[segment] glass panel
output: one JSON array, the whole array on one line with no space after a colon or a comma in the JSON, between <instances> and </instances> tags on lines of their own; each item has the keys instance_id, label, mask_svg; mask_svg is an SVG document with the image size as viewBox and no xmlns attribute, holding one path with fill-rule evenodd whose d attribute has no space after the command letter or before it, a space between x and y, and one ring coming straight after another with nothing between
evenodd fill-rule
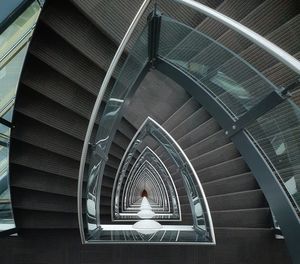
<instances>
[{"instance_id":1,"label":"glass panel","mask_svg":"<svg viewBox=\"0 0 300 264\"><path fill-rule=\"evenodd\" d=\"M23 65L24 60L27 52L28 45L26 45L19 53L12 58L10 62L0 69L0 81L1 85L0 96L0 117L1 117L11 122L12 114L12 110L14 103L16 93Z\"/></svg>"},{"instance_id":2,"label":"glass panel","mask_svg":"<svg viewBox=\"0 0 300 264\"><path fill-rule=\"evenodd\" d=\"M9 62L5 66L0 69L0 80L1 84L0 97L0 117L8 121L12 121L12 115L17 88L28 46L27 43ZM9 148L10 128L0 123L0 231L8 230L15 227L12 211L10 196L9 181Z\"/></svg>"},{"instance_id":3,"label":"glass panel","mask_svg":"<svg viewBox=\"0 0 300 264\"><path fill-rule=\"evenodd\" d=\"M38 17L40 11L40 7L38 3L39 2L33 2L30 7L25 10L13 23L0 35L0 58L1 58L14 46L25 36L27 32L31 30L32 27L35 23Z\"/></svg>"},{"instance_id":4,"label":"glass panel","mask_svg":"<svg viewBox=\"0 0 300 264\"><path fill-rule=\"evenodd\" d=\"M9 169L8 171L9 165L9 141L10 129L5 126L0 124L0 232L6 230L10 229L15 227L12 211L11 205L9 185Z\"/></svg>"},{"instance_id":5,"label":"glass panel","mask_svg":"<svg viewBox=\"0 0 300 264\"><path fill-rule=\"evenodd\" d=\"M184 71L205 87L210 94L218 100L235 120L239 118L272 92L281 90L275 86L264 76L252 66L238 55L214 40L202 33L194 29L180 23L168 17L162 16L159 56L163 59ZM297 212L299 213L300 197L300 127L299 123L300 113L299 107L289 99L268 113L261 117L253 124L247 127L248 131L265 155L266 159L273 169L282 185L286 190Z\"/></svg>"},{"instance_id":6,"label":"glass panel","mask_svg":"<svg viewBox=\"0 0 300 264\"><path fill-rule=\"evenodd\" d=\"M86 192L87 201L83 200L83 208L87 207L87 214L84 218L86 228L85 230L87 239L92 237L98 230L99 216L100 212L98 196L101 190L101 184L102 176L111 143L116 130L116 124L118 124L123 113L123 109L127 103L124 100L128 95L137 78L148 61L148 51L147 47L148 35L148 28L146 27L142 32L138 39L128 54L127 59L121 70L115 83L111 94L108 101L106 102L106 106L99 125L94 142L90 142L92 146L89 150L88 156L90 157L89 171L85 175L87 181ZM113 233L112 237L117 233Z\"/></svg>"},{"instance_id":7,"label":"glass panel","mask_svg":"<svg viewBox=\"0 0 300 264\"><path fill-rule=\"evenodd\" d=\"M0 108L0 117L9 122L12 122L12 116L17 89L22 70L23 65L28 48L28 43L33 31L33 27L36 22L40 11L40 7L38 3L34 1L0 36ZM12 210L10 194L9 175L9 154L10 128L5 125L0 123L0 231L11 229L15 227Z\"/></svg>"},{"instance_id":8,"label":"glass panel","mask_svg":"<svg viewBox=\"0 0 300 264\"><path fill-rule=\"evenodd\" d=\"M276 89L269 81L249 64L236 54L204 34L179 22L163 15L162 19L160 35L159 56L167 61L172 63L186 72L206 87L209 92L218 100L225 105L229 112L235 117L239 117L245 113L260 101L267 95Z\"/></svg>"},{"instance_id":9,"label":"glass panel","mask_svg":"<svg viewBox=\"0 0 300 264\"><path fill-rule=\"evenodd\" d=\"M85 175L87 183L86 196L87 200L83 200L83 208L87 207L87 213L85 219L85 240L92 242L105 242L109 241L124 242L146 242L213 243L214 239L210 215L199 180L191 164L175 140L163 129L161 125L147 114L147 107L143 107L143 96L138 95L146 89L138 81L143 74L148 62L148 43L149 33L146 27L128 54L127 59L116 80L103 112L99 116L99 124L96 128L95 140L91 141L89 152L89 169ZM133 110L143 112L142 122L133 129L138 131L128 138L128 144L125 142L119 143L119 147L126 149L124 153L118 150L118 154L110 153L123 118L127 118L133 100L140 105ZM152 97L157 99L157 84L146 85L149 92L146 97L150 106L156 104ZM108 181L113 182L112 196L107 203L102 198L102 192L108 192L104 185ZM180 201L176 187L180 187L181 196ZM181 201L186 209L181 213ZM142 194L145 190L147 194L146 199ZM113 157L119 154L123 157ZM165 162L171 171L166 168ZM135 119L130 121L135 124ZM165 47L166 52L169 47ZM149 91L154 87L154 91ZM156 93L153 97L151 93ZM160 158L165 158L163 162Z\"/></svg>"},{"instance_id":10,"label":"glass panel","mask_svg":"<svg viewBox=\"0 0 300 264\"><path fill-rule=\"evenodd\" d=\"M280 180L294 201L295 210L299 213L300 201L300 111L298 106L291 101L285 101L269 112L256 120L254 124L250 125L247 129L257 144L263 151L271 162L278 175Z\"/></svg>"}]
</instances>

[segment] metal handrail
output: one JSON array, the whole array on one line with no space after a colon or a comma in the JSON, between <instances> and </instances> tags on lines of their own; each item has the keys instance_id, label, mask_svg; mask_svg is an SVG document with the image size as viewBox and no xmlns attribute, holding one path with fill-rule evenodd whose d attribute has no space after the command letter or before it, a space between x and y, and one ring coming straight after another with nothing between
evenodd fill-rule
<instances>
[{"instance_id":1,"label":"metal handrail","mask_svg":"<svg viewBox=\"0 0 300 264\"><path fill-rule=\"evenodd\" d=\"M129 40L141 17L152 0L145 0L141 6L129 27L112 61L106 74L100 89L91 115L88 126L83 146L79 170L78 189L78 197L77 201L78 205L78 216L79 228L82 242L84 243L85 241L83 226L82 211L82 192L84 172L85 165L89 143L94 125L103 97L112 75L123 52ZM273 56L298 74L300 74L300 61L276 45L257 33L231 18L213 9L193 0L174 0L174 1L191 8L201 13L218 21L227 26L236 32L237 32Z\"/></svg>"},{"instance_id":2,"label":"metal handrail","mask_svg":"<svg viewBox=\"0 0 300 264\"><path fill-rule=\"evenodd\" d=\"M242 35L249 40L266 51L291 69L298 74L300 74L300 61L267 39L245 26L231 18L211 8L193 0L173 0L176 2L180 3L193 9L199 12L220 22L235 31Z\"/></svg>"},{"instance_id":3,"label":"metal handrail","mask_svg":"<svg viewBox=\"0 0 300 264\"><path fill-rule=\"evenodd\" d=\"M82 192L84 173L86 159L90 140L95 121L96 120L101 103L106 90L112 75L127 44L132 34L144 12L152 0L144 0L144 1L134 18L130 25L121 42L108 69L98 94L89 122L83 146L81 158L80 163L78 183L78 196L77 200L78 212L78 220L81 239L82 243L85 243L84 231L82 215Z\"/></svg>"},{"instance_id":4,"label":"metal handrail","mask_svg":"<svg viewBox=\"0 0 300 264\"><path fill-rule=\"evenodd\" d=\"M168 137L171 141L173 146L175 146L186 162L186 163L192 172L192 174L196 176L194 177L194 178L201 193L204 205L207 210L206 215L207 213L208 222L209 222L207 226L209 227L211 236L212 242L202 242L202 244L215 245L216 241L215 234L213 226L213 221L211 215L211 213L204 190L201 184L200 179L195 175L198 175L197 174L190 161L178 143L173 138L168 131L167 131L158 123L152 118L148 116L141 126L140 127L127 147L120 163L121 164L123 164L127 155L127 154L145 125L149 121L159 128L162 132L164 134L168 136ZM115 199L115 195L117 191L117 186L118 184L116 180L114 182L112 194L113 196L111 209L113 215L113 208ZM120 175L121 169L122 166L119 166L116 175Z\"/></svg>"}]
</instances>

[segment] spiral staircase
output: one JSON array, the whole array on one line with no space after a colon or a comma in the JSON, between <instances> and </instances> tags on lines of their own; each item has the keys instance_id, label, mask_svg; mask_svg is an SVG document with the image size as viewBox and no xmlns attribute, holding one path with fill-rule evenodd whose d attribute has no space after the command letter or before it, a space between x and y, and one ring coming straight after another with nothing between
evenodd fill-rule
<instances>
[{"instance_id":1,"label":"spiral staircase","mask_svg":"<svg viewBox=\"0 0 300 264\"><path fill-rule=\"evenodd\" d=\"M0 263L136 263L140 262L151 263L236 263L292 263L284 239L277 238L272 213L264 194L243 157L217 121L200 103L179 84L154 68L146 74L130 103L127 110L118 127L111 146L102 182L100 203L101 221L106 224L112 224L111 210L114 179L123 156L131 140L144 121L149 116L158 122L178 143L189 159L201 182L211 213L216 239L216 246L194 245L138 245L118 244L82 245L79 237L77 213L77 187L81 153L88 124L99 89L113 57L141 2L136 0L129 1L65 0L60 1L48 0L44 6L31 41L18 88L14 113L10 154L10 182L13 209L18 235L0 239ZM300 5L298 1L266 0L243 1L239 0L199 0L204 4L230 17L265 37L295 57L300 59ZM284 87L296 80L297 76L270 56L263 54L251 42L240 39L238 35L217 21L186 8L175 8L162 0L160 4L168 15L216 40L248 61L276 85ZM183 183L179 178L175 184L180 199L183 219L189 220L191 214L188 200L185 196ZM152 147L172 174L172 165L162 153L160 147L154 143ZM100 107L103 112L109 96L107 92ZM209 58L209 47L201 51L201 56ZM109 87L111 88L118 77L114 74ZM297 92L294 96L296 103L299 97Z\"/></svg>"}]
</instances>

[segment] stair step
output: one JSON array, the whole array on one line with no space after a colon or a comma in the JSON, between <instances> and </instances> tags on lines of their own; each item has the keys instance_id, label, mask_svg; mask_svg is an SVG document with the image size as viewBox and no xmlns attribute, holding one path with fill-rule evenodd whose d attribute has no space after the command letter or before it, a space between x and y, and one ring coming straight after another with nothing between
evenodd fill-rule
<instances>
[{"instance_id":1,"label":"stair step","mask_svg":"<svg viewBox=\"0 0 300 264\"><path fill-rule=\"evenodd\" d=\"M83 141L88 123L88 120L61 106L61 105L49 100L48 98L44 97L30 89L25 87L19 87L20 91L19 97L23 99L17 102L15 110L25 115L37 120L42 123L59 130L67 134Z\"/></svg>"},{"instance_id":2,"label":"stair step","mask_svg":"<svg viewBox=\"0 0 300 264\"><path fill-rule=\"evenodd\" d=\"M34 229L71 229L75 228L78 229L78 223L77 212L76 214L57 212L45 212L30 210L25 210L16 208L14 211L14 216L17 221L16 222L18 228L25 229L31 228Z\"/></svg>"},{"instance_id":3,"label":"stair step","mask_svg":"<svg viewBox=\"0 0 300 264\"><path fill-rule=\"evenodd\" d=\"M91 93L97 95L106 72L100 68L74 48L62 38L41 22L36 30L36 34L37 38L32 41L29 52L40 60L47 64L54 69Z\"/></svg>"},{"instance_id":4,"label":"stair step","mask_svg":"<svg viewBox=\"0 0 300 264\"><path fill-rule=\"evenodd\" d=\"M103 177L102 182L102 186L106 187L111 188L113 187L114 181L112 178L107 177Z\"/></svg>"},{"instance_id":5,"label":"stair step","mask_svg":"<svg viewBox=\"0 0 300 264\"><path fill-rule=\"evenodd\" d=\"M120 162L121 161L117 158L111 155L108 155L108 159L106 163L108 165L113 168L117 170L119 166Z\"/></svg>"},{"instance_id":6,"label":"stair step","mask_svg":"<svg viewBox=\"0 0 300 264\"><path fill-rule=\"evenodd\" d=\"M106 207L108 207L110 210L111 206L111 197L101 197L100 203L101 201L101 206Z\"/></svg>"},{"instance_id":7,"label":"stair step","mask_svg":"<svg viewBox=\"0 0 300 264\"><path fill-rule=\"evenodd\" d=\"M80 86L64 76L37 58L29 54L27 59L27 63L22 76L22 83L30 88L62 106L67 108L79 115L87 119L89 119L96 99L95 95L89 92ZM39 75L34 75L31 73L39 71Z\"/></svg>"},{"instance_id":8,"label":"stair step","mask_svg":"<svg viewBox=\"0 0 300 264\"><path fill-rule=\"evenodd\" d=\"M281 63L277 63L277 64L268 69L263 72L264 76L265 76L273 83L279 86L283 86L281 87L287 86L292 82L297 80L298 79L298 75L293 71ZM300 52L298 52L293 56L297 59L300 60Z\"/></svg>"},{"instance_id":9,"label":"stair step","mask_svg":"<svg viewBox=\"0 0 300 264\"><path fill-rule=\"evenodd\" d=\"M48 6L46 10L42 12L41 19L48 26L63 38L75 48L82 53L105 71L107 70L112 59L118 47L110 40L90 21L76 8L69 2L65 1L60 1Z\"/></svg>"},{"instance_id":10,"label":"stair step","mask_svg":"<svg viewBox=\"0 0 300 264\"><path fill-rule=\"evenodd\" d=\"M172 131L175 127L176 125L181 123L187 118L200 108L201 106L194 98L190 98L177 110L163 123L163 127L168 131Z\"/></svg>"},{"instance_id":11,"label":"stair step","mask_svg":"<svg viewBox=\"0 0 300 264\"><path fill-rule=\"evenodd\" d=\"M257 209L248 209L236 210L216 211L212 211L211 213L213 221L214 227L226 227L261 228L271 228L272 218L271 213L269 208L261 208Z\"/></svg>"},{"instance_id":12,"label":"stair step","mask_svg":"<svg viewBox=\"0 0 300 264\"><path fill-rule=\"evenodd\" d=\"M77 197L77 186L78 182L76 179L72 179L49 173L14 164L11 167L10 173L15 176L11 178L11 186L15 187L44 192L48 192L56 194L59 194L67 196ZM49 185L51 187L49 190Z\"/></svg>"},{"instance_id":13,"label":"stair step","mask_svg":"<svg viewBox=\"0 0 300 264\"><path fill-rule=\"evenodd\" d=\"M186 154L191 160L201 155L205 155L205 153L209 153L222 147L229 144L230 142L229 138L226 136L223 130L219 130L218 132L214 133L213 133L208 137L202 140L201 139L193 145L192 145L188 148L184 150ZM197 139L196 134L195 137Z\"/></svg>"},{"instance_id":14,"label":"stair step","mask_svg":"<svg viewBox=\"0 0 300 264\"><path fill-rule=\"evenodd\" d=\"M67 196L50 193L48 193L32 190L17 188L13 187L12 190L12 195L14 198L14 208L20 208L25 210L46 211L57 212L72 213L77 214L77 201L76 197ZM26 199L22 198L26 197Z\"/></svg>"},{"instance_id":15,"label":"stair step","mask_svg":"<svg viewBox=\"0 0 300 264\"><path fill-rule=\"evenodd\" d=\"M249 171L249 169L241 156L237 158L223 162L219 164L208 167L197 171L197 174L201 181L203 183L212 181L228 177L235 175L241 174Z\"/></svg>"},{"instance_id":16,"label":"stair step","mask_svg":"<svg viewBox=\"0 0 300 264\"><path fill-rule=\"evenodd\" d=\"M111 155L120 160L121 160L125 151L123 151L125 150L113 142L110 148L109 153Z\"/></svg>"},{"instance_id":17,"label":"stair step","mask_svg":"<svg viewBox=\"0 0 300 264\"><path fill-rule=\"evenodd\" d=\"M132 97L124 115L124 116L137 130L149 115L152 118L157 122L161 124L188 100L189 96L184 89L172 80L161 73L157 71L149 71Z\"/></svg>"},{"instance_id":18,"label":"stair step","mask_svg":"<svg viewBox=\"0 0 300 264\"><path fill-rule=\"evenodd\" d=\"M218 6L216 10L221 13L228 16L233 19L237 21L241 20L243 18L247 15L259 5L263 2L263 0L259 0L247 1L247 2L239 0L231 1L233 0L225 0ZM197 30L198 30L209 36L214 39L218 38L219 37L228 30L228 27L217 21L208 17L203 21L201 22L199 26L197 26Z\"/></svg>"},{"instance_id":19,"label":"stair step","mask_svg":"<svg viewBox=\"0 0 300 264\"><path fill-rule=\"evenodd\" d=\"M37 121L21 114L17 112L14 116L14 122L18 124L18 125L24 129L13 129L12 137L18 140L55 153L75 160L79 161L81 157L82 141L73 137L71 137L66 134L62 132Z\"/></svg>"},{"instance_id":20,"label":"stair step","mask_svg":"<svg viewBox=\"0 0 300 264\"><path fill-rule=\"evenodd\" d=\"M211 117L207 111L203 108L200 108L181 123L170 132L170 133L175 140L177 140L196 128L196 127L205 122Z\"/></svg>"},{"instance_id":21,"label":"stair step","mask_svg":"<svg viewBox=\"0 0 300 264\"><path fill-rule=\"evenodd\" d=\"M268 206L264 196L261 190L252 190L248 191L240 192L235 193L225 194L206 197L211 211L230 210L246 209L255 208L263 208Z\"/></svg>"},{"instance_id":22,"label":"stair step","mask_svg":"<svg viewBox=\"0 0 300 264\"><path fill-rule=\"evenodd\" d=\"M130 141L124 134L119 131L117 131L113 139L113 142L119 146L120 147L124 149L122 150L126 150L127 146L129 145Z\"/></svg>"},{"instance_id":23,"label":"stair step","mask_svg":"<svg viewBox=\"0 0 300 264\"><path fill-rule=\"evenodd\" d=\"M104 172L105 176L113 180L115 178L117 171L116 169L107 165L108 166L105 166Z\"/></svg>"},{"instance_id":24,"label":"stair step","mask_svg":"<svg viewBox=\"0 0 300 264\"><path fill-rule=\"evenodd\" d=\"M232 160L240 156L239 152L238 152L233 143L229 143L229 144L223 146L212 151L206 153L191 160L191 162L197 172L198 170L204 169L211 166L225 162L229 160Z\"/></svg>"},{"instance_id":25,"label":"stair step","mask_svg":"<svg viewBox=\"0 0 300 264\"><path fill-rule=\"evenodd\" d=\"M101 187L101 200L103 196L104 197L111 197L112 195L112 189L113 191L112 187L102 186Z\"/></svg>"},{"instance_id":26,"label":"stair step","mask_svg":"<svg viewBox=\"0 0 300 264\"><path fill-rule=\"evenodd\" d=\"M210 119L200 125L185 135L177 141L178 143L188 156L188 154L189 148L193 147L196 144L200 141L201 141L216 133L216 132L220 130L220 126L219 126L214 118L210 118Z\"/></svg>"},{"instance_id":27,"label":"stair step","mask_svg":"<svg viewBox=\"0 0 300 264\"><path fill-rule=\"evenodd\" d=\"M291 263L287 251L284 240L274 240L274 231L269 228L215 228L215 231L217 244L215 261L222 263L226 259L226 263L233 263L237 264L244 263ZM272 254L266 254L266 252L272 252ZM263 250L256 250L260 248ZM235 251L235 254L231 253Z\"/></svg>"},{"instance_id":28,"label":"stair step","mask_svg":"<svg viewBox=\"0 0 300 264\"><path fill-rule=\"evenodd\" d=\"M49 173L54 174L73 179L78 179L79 163L74 160L42 149L26 143L15 140L13 140L11 144L11 152L15 154L10 159L10 164L15 164L34 169Z\"/></svg>"},{"instance_id":29,"label":"stair step","mask_svg":"<svg viewBox=\"0 0 300 264\"><path fill-rule=\"evenodd\" d=\"M207 196L211 196L215 195L224 194L235 192L239 192L243 191L259 189L259 187L253 175L249 172L242 174L224 178L219 180L203 183L202 185L204 189Z\"/></svg>"},{"instance_id":30,"label":"stair step","mask_svg":"<svg viewBox=\"0 0 300 264\"><path fill-rule=\"evenodd\" d=\"M279 27L293 17L299 9L294 1L290 1L286 4L279 0L266 0L239 22L263 36L268 34ZM233 55L218 46L214 43L213 43L204 49L196 56L191 60L195 62L201 60L201 64L205 65L212 69L218 69L229 60L233 58ZM216 40L217 42L223 45L232 51L238 54L252 45L252 43L237 33L229 30ZM266 12L270 15L266 16ZM212 57L211 54L215 54Z\"/></svg>"}]
</instances>

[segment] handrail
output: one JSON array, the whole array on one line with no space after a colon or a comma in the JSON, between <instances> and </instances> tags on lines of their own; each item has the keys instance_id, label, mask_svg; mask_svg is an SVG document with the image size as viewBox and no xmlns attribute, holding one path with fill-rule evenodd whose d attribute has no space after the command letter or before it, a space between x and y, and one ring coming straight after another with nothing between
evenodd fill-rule
<instances>
[{"instance_id":1,"label":"handrail","mask_svg":"<svg viewBox=\"0 0 300 264\"><path fill-rule=\"evenodd\" d=\"M213 9L193 0L173 0L191 8L198 11L203 14L216 20L227 26L240 34L255 44L263 49L290 68L299 75L300 73L300 61L276 45L259 34L231 18Z\"/></svg>"},{"instance_id":2,"label":"handrail","mask_svg":"<svg viewBox=\"0 0 300 264\"><path fill-rule=\"evenodd\" d=\"M120 163L121 165L124 164L127 154L132 146L147 123L150 122L152 123L162 131L164 135L168 135L167 136L178 151L182 156L183 158L195 177L194 178L196 182L202 196L203 201L204 205L207 210L206 214L208 219L208 225L210 232L212 242L203 242L211 245L215 245L216 241L215 234L213 226L213 221L211 215L211 213L204 190L201 184L200 179L196 176L197 174L195 170L190 161L180 146L176 141L165 128L164 128L152 118L148 116L143 123L139 128L136 133L127 147ZM112 194L112 201L111 199L112 204L111 209L113 215L113 207L116 195L118 183L116 179L114 182ZM116 175L118 176L117 177L121 174L122 166L119 166ZM190 209L193 210L193 208Z\"/></svg>"},{"instance_id":3,"label":"handrail","mask_svg":"<svg viewBox=\"0 0 300 264\"><path fill-rule=\"evenodd\" d=\"M121 42L113 59L106 74L98 94L89 122L83 146L80 163L78 183L78 197L77 201L78 209L78 217L79 227L82 243L86 242L85 241L83 226L82 211L82 192L84 172L89 143L96 118L105 92L113 73L122 54L131 36L141 17L152 0L144 0L144 1L130 25L124 37ZM276 45L257 33L231 18L211 8L192 0L174 0L174 1L191 8L199 12L220 22L246 38L273 56L298 74L300 74L300 61Z\"/></svg>"},{"instance_id":4,"label":"handrail","mask_svg":"<svg viewBox=\"0 0 300 264\"><path fill-rule=\"evenodd\" d=\"M78 183L78 191L77 189L78 195L77 199L78 213L78 220L81 239L82 243L85 243L82 214L82 192L84 172L89 143L94 125L103 97L112 75L123 52L129 40L141 17L148 6L152 0L144 0L144 1L131 23L120 44L109 67L101 86L90 118L83 146L81 158L80 163Z\"/></svg>"},{"instance_id":5,"label":"handrail","mask_svg":"<svg viewBox=\"0 0 300 264\"><path fill-rule=\"evenodd\" d=\"M279 224L285 239L286 244L294 263L300 263L299 244L300 231L299 218L291 203L290 199L277 179L273 170L247 131L241 130L240 132L234 135L231 139L233 143L254 175L266 198ZM225 109L221 103L217 101L213 95L209 93L205 86L192 77L185 71L164 59L159 58L157 64L157 70L171 79L178 84L185 87L187 92L215 118L218 123L222 128L226 128L232 121L232 116Z\"/></svg>"}]
</instances>

